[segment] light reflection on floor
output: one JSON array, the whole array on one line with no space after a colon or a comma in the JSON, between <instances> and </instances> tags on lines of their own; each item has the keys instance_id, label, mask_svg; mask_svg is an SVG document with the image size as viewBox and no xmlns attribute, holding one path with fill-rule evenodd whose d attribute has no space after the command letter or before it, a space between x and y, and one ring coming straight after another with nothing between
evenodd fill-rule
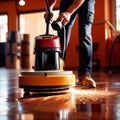
<instances>
[{"instance_id":1,"label":"light reflection on floor","mask_svg":"<svg viewBox=\"0 0 120 120\"><path fill-rule=\"evenodd\" d=\"M19 109L21 112L22 113L32 113L31 116L33 115L33 117L38 117L33 119L36 120L41 118L44 118L48 120L48 117L46 117L42 115L46 113L52 116L52 114L55 118L54 119L62 120L70 118L75 118L75 114L76 116L76 120L79 115L83 118L83 119L87 117L88 118L93 118L92 114L94 114L94 117L98 116L102 118L110 118L108 117L110 116L106 115L106 111L109 112L109 111L107 108L107 100L109 97L113 97L116 93L115 92L111 92L107 90L101 90L91 89L86 90L75 88L71 88L70 91L70 93L59 95L50 96L42 97L42 96L22 98L19 99ZM77 111L78 113L78 114L76 113ZM74 117L72 116L73 114L74 116ZM95 111L95 115L94 113ZM32 120L31 118L30 120Z\"/></svg>"},{"instance_id":2,"label":"light reflection on floor","mask_svg":"<svg viewBox=\"0 0 120 120\"><path fill-rule=\"evenodd\" d=\"M33 109L33 108L36 109L40 108L41 111L60 111L58 110L66 108L71 109L75 109L73 108L77 105L75 104L83 104L92 103L90 104L94 103L98 104L102 103L102 104L106 102L107 97L111 97L116 94L115 92L111 92L107 90L99 90L93 89L95 90L90 89L86 90L80 89L81 90L75 88L71 88L69 93L60 95L55 95L43 97L38 97L40 96L34 97L28 97L24 98L24 97L19 99L19 100L21 104L21 105L25 107L26 106L28 110L29 107ZM28 105L31 104L30 106Z\"/></svg>"}]
</instances>

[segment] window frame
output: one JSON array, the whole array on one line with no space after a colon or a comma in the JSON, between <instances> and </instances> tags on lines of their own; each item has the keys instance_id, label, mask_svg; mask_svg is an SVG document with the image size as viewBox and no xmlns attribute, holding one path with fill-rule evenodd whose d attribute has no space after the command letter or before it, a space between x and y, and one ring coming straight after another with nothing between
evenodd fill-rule
<instances>
[{"instance_id":1,"label":"window frame","mask_svg":"<svg viewBox=\"0 0 120 120\"><path fill-rule=\"evenodd\" d=\"M116 15L116 0L112 0L112 24L116 30L116 31L120 33L120 30L117 30L117 25L116 20L117 22L116 18L117 20Z\"/></svg>"},{"instance_id":2,"label":"window frame","mask_svg":"<svg viewBox=\"0 0 120 120\"><path fill-rule=\"evenodd\" d=\"M0 13L0 16L5 16L3 15L7 16L7 30L5 34L6 37L5 40L0 40L0 43L7 42L7 38L8 26L8 21L9 17L8 19L8 13Z\"/></svg>"}]
</instances>

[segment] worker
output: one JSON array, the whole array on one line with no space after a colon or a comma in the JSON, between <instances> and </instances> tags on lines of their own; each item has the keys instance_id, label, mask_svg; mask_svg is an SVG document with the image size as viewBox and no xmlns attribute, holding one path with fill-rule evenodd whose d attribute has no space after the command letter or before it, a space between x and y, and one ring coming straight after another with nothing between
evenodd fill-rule
<instances>
[{"instance_id":1,"label":"worker","mask_svg":"<svg viewBox=\"0 0 120 120\"><path fill-rule=\"evenodd\" d=\"M79 24L78 23L79 31L78 30L79 37L79 43L80 41L79 50L79 58L78 75L78 80L77 84L80 85L85 86L89 88L94 88L96 87L96 83L91 76L92 72L92 37L91 33L92 25L94 18L94 12L95 0L60 0L60 13L57 19L57 21L60 21L65 28L66 32L66 40L64 43L64 29L60 29L58 32L58 36L60 37L61 47L65 51L61 54L63 54L63 60L65 60L66 54L66 49L68 45L70 38L71 29L75 20L76 16L78 15L79 20L78 18ZM50 8L50 19L52 22L53 14L53 10L57 0L48 0L48 4ZM44 15L45 19L47 19L48 15L48 11L46 8L46 12ZM66 43L65 45L63 44Z\"/></svg>"}]
</instances>

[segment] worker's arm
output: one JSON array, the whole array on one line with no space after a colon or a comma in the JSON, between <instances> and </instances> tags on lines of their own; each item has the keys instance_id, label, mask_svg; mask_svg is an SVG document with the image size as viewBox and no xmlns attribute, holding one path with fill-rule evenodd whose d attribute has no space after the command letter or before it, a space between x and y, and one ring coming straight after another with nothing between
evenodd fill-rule
<instances>
[{"instance_id":1,"label":"worker's arm","mask_svg":"<svg viewBox=\"0 0 120 120\"><path fill-rule=\"evenodd\" d=\"M63 25L66 25L69 21L72 14L83 4L85 0L74 0L72 4L69 6L67 10L63 12L59 15L58 20L62 22Z\"/></svg>"}]
</instances>

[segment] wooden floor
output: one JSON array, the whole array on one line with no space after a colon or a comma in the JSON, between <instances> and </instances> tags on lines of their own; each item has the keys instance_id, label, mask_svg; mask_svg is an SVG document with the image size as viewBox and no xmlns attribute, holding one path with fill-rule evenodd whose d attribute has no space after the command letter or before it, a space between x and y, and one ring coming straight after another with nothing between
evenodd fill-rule
<instances>
[{"instance_id":1,"label":"wooden floor","mask_svg":"<svg viewBox=\"0 0 120 120\"><path fill-rule=\"evenodd\" d=\"M78 87L77 87L70 89L70 93L56 95L46 96L40 96L22 97L23 93L22 94L22 90L19 89L18 84L18 76L20 72L19 70L13 70L2 68L0 68L0 120L120 120L120 73L115 73L111 74L106 72L99 72L93 73L93 77L95 80L97 84L97 88L93 89L82 89Z\"/></svg>"}]
</instances>

